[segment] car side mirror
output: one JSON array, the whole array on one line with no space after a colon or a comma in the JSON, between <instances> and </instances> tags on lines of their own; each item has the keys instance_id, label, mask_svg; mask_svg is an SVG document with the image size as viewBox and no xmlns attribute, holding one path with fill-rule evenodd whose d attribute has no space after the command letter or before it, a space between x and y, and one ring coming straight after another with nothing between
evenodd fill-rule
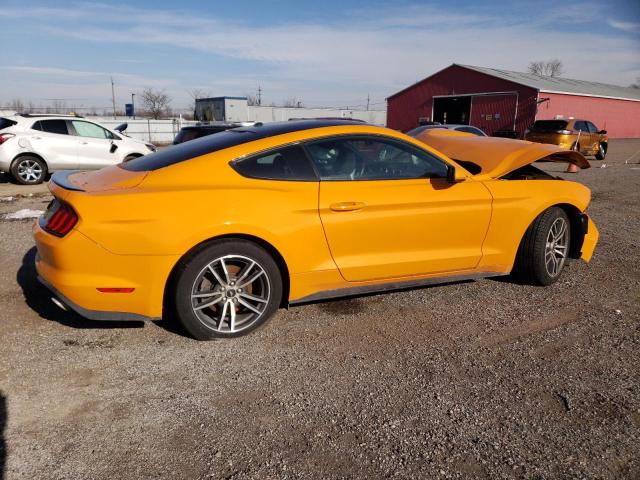
<instances>
[{"instance_id":1,"label":"car side mirror","mask_svg":"<svg viewBox=\"0 0 640 480\"><path fill-rule=\"evenodd\" d=\"M456 172L455 167L451 165L447 165L447 174L446 178L448 183L453 184L456 182L456 178L455 174Z\"/></svg>"},{"instance_id":2,"label":"car side mirror","mask_svg":"<svg viewBox=\"0 0 640 480\"><path fill-rule=\"evenodd\" d=\"M602 134L603 134L603 135L607 133L607 131L605 130L601 130L596 133Z\"/></svg>"}]
</instances>

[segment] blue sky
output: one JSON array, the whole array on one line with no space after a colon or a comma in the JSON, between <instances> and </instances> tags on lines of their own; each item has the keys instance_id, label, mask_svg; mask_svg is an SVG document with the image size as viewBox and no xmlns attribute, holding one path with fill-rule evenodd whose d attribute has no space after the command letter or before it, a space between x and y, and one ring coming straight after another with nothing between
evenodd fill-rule
<instances>
[{"instance_id":1,"label":"blue sky","mask_svg":"<svg viewBox=\"0 0 640 480\"><path fill-rule=\"evenodd\" d=\"M145 86L167 90L176 108L191 108L190 90L197 89L212 95L254 94L259 84L266 104L294 97L309 106L363 106L370 95L372 106L384 106L384 97L452 63L460 63L524 71L531 60L559 58L565 63L565 77L628 85L640 77L640 2L623 0L605 1L574 1L504 2L451 1L435 2L397 1L240 1L236 2L172 1L85 2L81 1L40 2L3 0L0 10L0 43L3 47L0 68L0 105L17 98L43 105L54 99L64 99L69 105L107 107L110 103L110 76L115 77L117 104L121 105Z\"/></svg>"}]
</instances>

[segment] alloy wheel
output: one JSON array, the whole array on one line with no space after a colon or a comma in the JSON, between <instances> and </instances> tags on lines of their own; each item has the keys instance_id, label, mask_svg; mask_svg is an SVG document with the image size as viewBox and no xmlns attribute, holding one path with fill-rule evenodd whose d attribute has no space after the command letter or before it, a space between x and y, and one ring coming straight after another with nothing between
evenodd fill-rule
<instances>
[{"instance_id":1,"label":"alloy wheel","mask_svg":"<svg viewBox=\"0 0 640 480\"><path fill-rule=\"evenodd\" d=\"M22 160L18 165L17 171L17 175L25 182L30 183L36 182L40 180L43 174L43 170L40 164L36 161L26 159L28 160Z\"/></svg>"},{"instance_id":2,"label":"alloy wheel","mask_svg":"<svg viewBox=\"0 0 640 480\"><path fill-rule=\"evenodd\" d=\"M566 260L569 244L569 231L567 223L564 218L557 218L552 224L547 237L545 249L545 264L547 272L551 277L557 277L560 273Z\"/></svg>"},{"instance_id":3,"label":"alloy wheel","mask_svg":"<svg viewBox=\"0 0 640 480\"><path fill-rule=\"evenodd\" d=\"M250 327L260 319L266 309L270 299L271 291L269 280L264 268L254 260L248 257L237 255L228 255L217 258L205 266L200 272L193 283L191 291L191 307L193 312L200 320L207 327L219 333L237 333Z\"/></svg>"}]
</instances>

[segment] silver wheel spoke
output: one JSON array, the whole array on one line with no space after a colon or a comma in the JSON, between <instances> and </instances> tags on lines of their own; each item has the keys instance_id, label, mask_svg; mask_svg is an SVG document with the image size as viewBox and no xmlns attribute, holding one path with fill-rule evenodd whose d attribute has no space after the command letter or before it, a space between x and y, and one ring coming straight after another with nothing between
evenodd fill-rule
<instances>
[{"instance_id":1,"label":"silver wheel spoke","mask_svg":"<svg viewBox=\"0 0 640 480\"><path fill-rule=\"evenodd\" d=\"M194 310L200 310L218 303L223 299L223 298L222 294L216 298L215 299L208 302L205 302L201 304L194 307L193 306Z\"/></svg>"},{"instance_id":2,"label":"silver wheel spoke","mask_svg":"<svg viewBox=\"0 0 640 480\"><path fill-rule=\"evenodd\" d=\"M230 281L230 276L227 267L223 258L220 258L219 262L220 262L222 268L225 276L226 282L229 283Z\"/></svg>"},{"instance_id":3,"label":"silver wheel spoke","mask_svg":"<svg viewBox=\"0 0 640 480\"><path fill-rule=\"evenodd\" d=\"M222 327L224 320L226 316L228 306L229 302L228 301L224 303L224 304L220 318L218 324L218 328L216 328L220 331L222 331Z\"/></svg>"},{"instance_id":4,"label":"silver wheel spoke","mask_svg":"<svg viewBox=\"0 0 640 480\"><path fill-rule=\"evenodd\" d=\"M244 301L242 297L241 296L238 300L238 302L242 305L255 313L259 314L261 313L259 309L258 309L252 305L245 301Z\"/></svg>"},{"instance_id":5,"label":"silver wheel spoke","mask_svg":"<svg viewBox=\"0 0 640 480\"><path fill-rule=\"evenodd\" d=\"M192 298L206 298L215 295L220 295L222 294L218 291L212 291L214 290L207 292L202 292L195 294L192 295Z\"/></svg>"},{"instance_id":6,"label":"silver wheel spoke","mask_svg":"<svg viewBox=\"0 0 640 480\"><path fill-rule=\"evenodd\" d=\"M236 317L236 305L232 302L231 301L227 303L230 305L230 331L235 331Z\"/></svg>"},{"instance_id":7,"label":"silver wheel spoke","mask_svg":"<svg viewBox=\"0 0 640 480\"><path fill-rule=\"evenodd\" d=\"M252 276L251 278L241 285L238 286L238 288L243 288L248 285L251 284L264 274L264 272L261 268L261 270Z\"/></svg>"},{"instance_id":8,"label":"silver wheel spoke","mask_svg":"<svg viewBox=\"0 0 640 480\"><path fill-rule=\"evenodd\" d=\"M209 264L207 267L209 271L213 274L216 279L221 286L226 284L215 270L212 265L213 264Z\"/></svg>"},{"instance_id":9,"label":"silver wheel spoke","mask_svg":"<svg viewBox=\"0 0 640 480\"><path fill-rule=\"evenodd\" d=\"M243 280L244 280L251 270L256 264L255 262L251 261L251 263L246 267L243 270L236 280L236 284L240 285Z\"/></svg>"},{"instance_id":10,"label":"silver wheel spoke","mask_svg":"<svg viewBox=\"0 0 640 480\"><path fill-rule=\"evenodd\" d=\"M242 298L245 298L251 300L261 303L268 303L268 300L262 298L246 293L241 293L238 295Z\"/></svg>"}]
</instances>

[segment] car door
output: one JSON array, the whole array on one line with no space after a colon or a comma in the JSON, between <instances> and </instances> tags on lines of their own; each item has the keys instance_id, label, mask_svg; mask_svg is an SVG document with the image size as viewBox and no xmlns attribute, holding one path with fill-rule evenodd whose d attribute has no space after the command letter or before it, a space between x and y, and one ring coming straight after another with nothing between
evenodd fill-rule
<instances>
[{"instance_id":1,"label":"car door","mask_svg":"<svg viewBox=\"0 0 640 480\"><path fill-rule=\"evenodd\" d=\"M582 121L576 121L573 129L579 132L579 137L576 141L580 144L580 152L584 154L584 153L588 153L591 149L592 140L591 139L591 135L587 126L586 122Z\"/></svg>"},{"instance_id":2,"label":"car door","mask_svg":"<svg viewBox=\"0 0 640 480\"><path fill-rule=\"evenodd\" d=\"M601 138L601 135L598 133L599 131L595 125L591 122L587 121L586 123L589 130L591 139L590 146L590 153L595 154L598 150Z\"/></svg>"},{"instance_id":3,"label":"car door","mask_svg":"<svg viewBox=\"0 0 640 480\"><path fill-rule=\"evenodd\" d=\"M107 166L116 164L122 162L114 141L113 133L94 123L82 120L71 120L70 122L72 131L75 135L77 141L78 163L80 169L98 169Z\"/></svg>"},{"instance_id":4,"label":"car door","mask_svg":"<svg viewBox=\"0 0 640 480\"><path fill-rule=\"evenodd\" d=\"M66 120L62 119L49 119L35 121L31 128L32 131L29 140L34 152L42 156L45 160L50 171L61 169L72 169L77 168L77 147L75 139L69 132Z\"/></svg>"},{"instance_id":5,"label":"car door","mask_svg":"<svg viewBox=\"0 0 640 480\"><path fill-rule=\"evenodd\" d=\"M382 136L351 136L326 139L309 143L305 146L320 177L319 212L331 254L343 277L348 281L359 281L473 270L482 256L482 243L489 224L491 211L491 196L482 184L469 180L451 184L446 180L447 166L445 162L426 151L402 141Z\"/></svg>"}]
</instances>

